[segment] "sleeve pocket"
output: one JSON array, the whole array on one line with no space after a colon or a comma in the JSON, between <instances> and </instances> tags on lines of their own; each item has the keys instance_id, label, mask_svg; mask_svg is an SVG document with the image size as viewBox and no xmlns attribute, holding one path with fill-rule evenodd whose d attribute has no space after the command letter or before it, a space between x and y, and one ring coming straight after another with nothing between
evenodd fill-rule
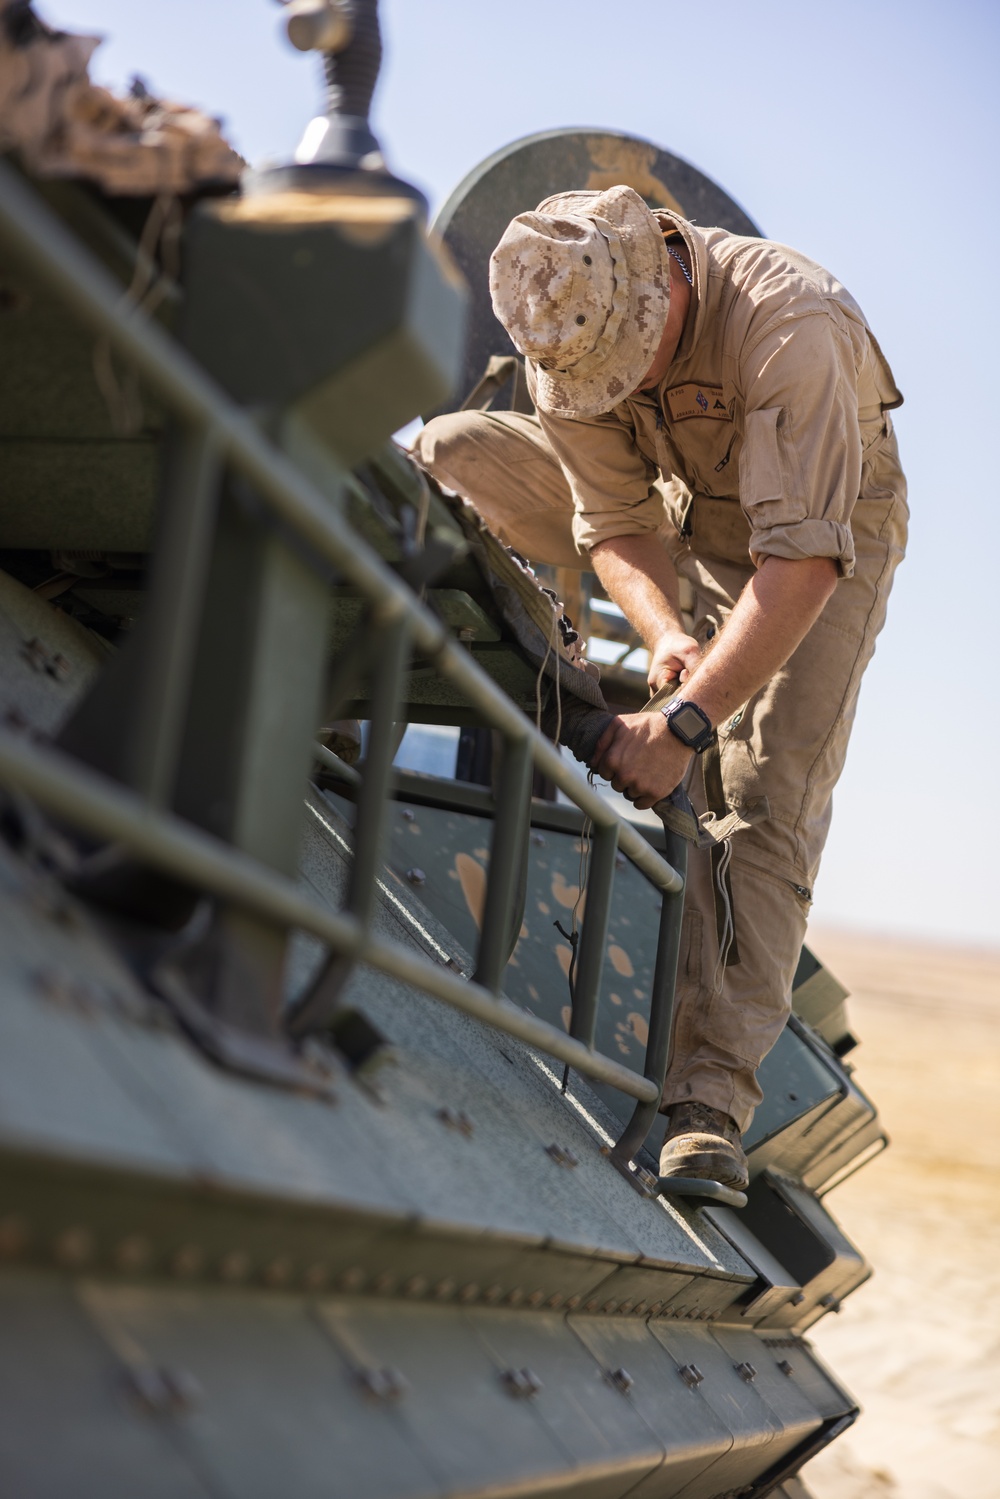
<instances>
[{"instance_id":1,"label":"sleeve pocket","mask_svg":"<svg viewBox=\"0 0 1000 1499\"><path fill-rule=\"evenodd\" d=\"M760 504L786 498L785 476L782 460L780 426L785 407L774 407L748 412L745 419L745 436L740 464L740 498L744 509L751 511Z\"/></svg>"}]
</instances>

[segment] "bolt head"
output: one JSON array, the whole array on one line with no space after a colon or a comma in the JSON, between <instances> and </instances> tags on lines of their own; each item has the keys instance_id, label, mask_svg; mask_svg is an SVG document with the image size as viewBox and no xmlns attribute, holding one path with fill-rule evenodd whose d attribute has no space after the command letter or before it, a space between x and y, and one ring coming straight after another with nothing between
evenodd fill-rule
<instances>
[{"instance_id":1,"label":"bolt head","mask_svg":"<svg viewBox=\"0 0 1000 1499\"><path fill-rule=\"evenodd\" d=\"M290 1259L279 1257L270 1262L264 1269L263 1276L266 1283L273 1287L279 1287L287 1284L291 1277L293 1268Z\"/></svg>"},{"instance_id":2,"label":"bolt head","mask_svg":"<svg viewBox=\"0 0 1000 1499\"><path fill-rule=\"evenodd\" d=\"M92 1258L95 1248L93 1235L84 1227L74 1226L64 1231L57 1239L54 1247L56 1260L67 1267L74 1267L84 1264Z\"/></svg>"},{"instance_id":3,"label":"bolt head","mask_svg":"<svg viewBox=\"0 0 1000 1499\"><path fill-rule=\"evenodd\" d=\"M392 1366L378 1369L361 1369L356 1372L357 1382L367 1396L382 1401L395 1400L401 1398L408 1388L408 1384L404 1376Z\"/></svg>"},{"instance_id":4,"label":"bolt head","mask_svg":"<svg viewBox=\"0 0 1000 1499\"><path fill-rule=\"evenodd\" d=\"M182 1245L176 1251L171 1260L171 1271L177 1278L190 1278L195 1276L201 1271L204 1261L203 1251L196 1245Z\"/></svg>"},{"instance_id":5,"label":"bolt head","mask_svg":"<svg viewBox=\"0 0 1000 1499\"><path fill-rule=\"evenodd\" d=\"M114 1254L116 1263L120 1269L126 1272L136 1272L142 1269L149 1261L151 1254L151 1247L148 1240L139 1235L131 1235L120 1242L116 1247Z\"/></svg>"},{"instance_id":6,"label":"bolt head","mask_svg":"<svg viewBox=\"0 0 1000 1499\"><path fill-rule=\"evenodd\" d=\"M508 1369L501 1372L499 1377L507 1391L513 1398L530 1398L534 1396L543 1388L542 1383L534 1373L528 1368Z\"/></svg>"},{"instance_id":7,"label":"bolt head","mask_svg":"<svg viewBox=\"0 0 1000 1499\"><path fill-rule=\"evenodd\" d=\"M221 1278L228 1283L237 1283L246 1279L250 1271L250 1262L249 1257L244 1251L231 1251L221 1258L219 1266L219 1273Z\"/></svg>"},{"instance_id":8,"label":"bolt head","mask_svg":"<svg viewBox=\"0 0 1000 1499\"><path fill-rule=\"evenodd\" d=\"M419 886L426 882L426 875L424 871L416 866L406 871L406 878L411 884Z\"/></svg>"},{"instance_id":9,"label":"bolt head","mask_svg":"<svg viewBox=\"0 0 1000 1499\"><path fill-rule=\"evenodd\" d=\"M27 1246L29 1235L26 1222L17 1215L8 1215L0 1219L0 1260L16 1258Z\"/></svg>"}]
</instances>

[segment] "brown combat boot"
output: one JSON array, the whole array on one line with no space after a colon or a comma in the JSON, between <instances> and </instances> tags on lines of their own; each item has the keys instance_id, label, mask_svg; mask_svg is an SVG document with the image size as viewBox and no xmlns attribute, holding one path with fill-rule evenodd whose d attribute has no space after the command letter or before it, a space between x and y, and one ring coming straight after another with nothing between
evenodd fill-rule
<instances>
[{"instance_id":1,"label":"brown combat boot","mask_svg":"<svg viewBox=\"0 0 1000 1499\"><path fill-rule=\"evenodd\" d=\"M669 1111L669 1129L660 1155L660 1175L711 1180L738 1190L744 1190L748 1184L748 1164L741 1145L741 1134L733 1120L727 1113L693 1101L674 1104Z\"/></svg>"}]
</instances>

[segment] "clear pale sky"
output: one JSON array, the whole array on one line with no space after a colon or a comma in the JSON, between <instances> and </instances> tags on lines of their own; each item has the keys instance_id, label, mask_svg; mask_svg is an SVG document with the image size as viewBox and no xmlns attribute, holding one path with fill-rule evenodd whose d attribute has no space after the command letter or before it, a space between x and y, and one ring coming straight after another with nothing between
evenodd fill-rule
<instances>
[{"instance_id":1,"label":"clear pale sky","mask_svg":"<svg viewBox=\"0 0 1000 1499\"><path fill-rule=\"evenodd\" d=\"M995 0L884 0L760 7L724 0L698 7L639 0L626 7L590 0L381 0L386 56L373 121L394 170L423 186L435 207L479 160L514 138L568 124L620 129L652 140L715 178L772 237L795 246L835 271L863 306L907 398L896 419L914 519L910 554L898 577L886 630L865 681L849 764L836 796L834 826L816 893L815 919L846 926L998 945L998 606L1000 507L997 454L1000 329L997 308L1000 9ZM48 21L108 37L92 66L96 79L121 87L138 71L153 90L224 115L232 142L251 160L288 155L319 100L317 64L287 47L278 6L265 0L37 0Z\"/></svg>"}]
</instances>

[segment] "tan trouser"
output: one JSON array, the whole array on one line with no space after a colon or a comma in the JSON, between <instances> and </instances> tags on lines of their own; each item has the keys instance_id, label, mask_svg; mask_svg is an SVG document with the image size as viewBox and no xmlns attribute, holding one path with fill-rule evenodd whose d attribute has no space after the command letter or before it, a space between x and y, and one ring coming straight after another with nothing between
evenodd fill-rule
<instances>
[{"instance_id":1,"label":"tan trouser","mask_svg":"<svg viewBox=\"0 0 1000 1499\"><path fill-rule=\"evenodd\" d=\"M906 532L905 486L891 430L864 463L861 495L851 518L857 557L854 577L840 580L823 613L785 666L720 731L722 778L727 804L734 809L761 795L768 797L770 817L733 835L731 873L738 963L720 967L715 898L709 854L695 850L690 858L677 991L673 1053L664 1092L664 1105L691 1098L730 1113L745 1131L762 1096L754 1075L784 1026L813 887L829 825L833 788L842 770L861 679L882 625L894 568L902 558ZM470 499L499 537L536 562L584 568L571 537L572 502L569 488L535 418L514 413L466 413L437 417L418 435L413 454L439 481ZM749 527L737 502L701 496L692 507L693 534L684 542L666 519L658 538L695 589L694 635L704 642L722 627L753 570L748 551ZM697 807L704 809L704 793L697 776L690 790Z\"/></svg>"}]
</instances>

